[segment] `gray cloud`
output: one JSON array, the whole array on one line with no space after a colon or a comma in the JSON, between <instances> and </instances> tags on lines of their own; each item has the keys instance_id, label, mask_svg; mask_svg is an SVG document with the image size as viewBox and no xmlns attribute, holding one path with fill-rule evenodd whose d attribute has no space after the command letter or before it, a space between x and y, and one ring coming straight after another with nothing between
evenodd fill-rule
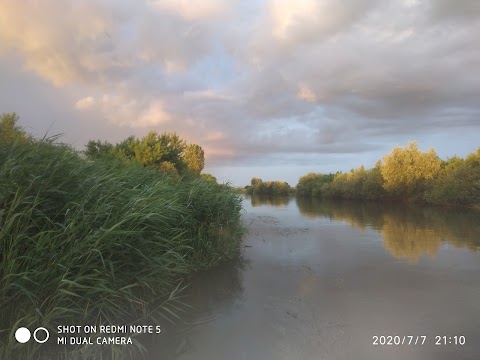
<instances>
[{"instance_id":1,"label":"gray cloud","mask_svg":"<svg viewBox=\"0 0 480 360\"><path fill-rule=\"evenodd\" d=\"M478 1L431 0L378 1L370 0L342 2L330 0L272 1L267 2L206 0L201 2L169 1L54 1L40 6L38 2L5 0L0 5L0 55L5 59L22 59L17 69L22 77L35 74L50 83L45 89L53 95L56 91L68 100L76 132L82 117L92 127L75 133L80 144L95 136L118 142L119 137L131 132L141 136L149 130L176 131L188 140L202 145L206 150L210 167L229 164L282 164L286 161L305 164L324 154L344 155L382 153L406 138L417 139L453 128L478 129L480 125L480 48L476 47L476 34L480 33ZM13 101L11 96L0 100L1 107L20 106L21 100Z\"/></svg>"}]
</instances>

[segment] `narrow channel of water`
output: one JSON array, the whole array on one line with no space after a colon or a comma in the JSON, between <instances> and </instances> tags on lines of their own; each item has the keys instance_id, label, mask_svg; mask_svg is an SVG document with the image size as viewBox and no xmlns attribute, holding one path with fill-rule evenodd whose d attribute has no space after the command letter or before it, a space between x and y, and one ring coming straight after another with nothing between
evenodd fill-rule
<instances>
[{"instance_id":1,"label":"narrow channel of water","mask_svg":"<svg viewBox=\"0 0 480 360\"><path fill-rule=\"evenodd\" d=\"M147 345L150 359L207 360L224 359L286 359L480 359L480 213L465 210L409 207L392 204L317 201L309 199L247 197L244 202L244 219L250 230L244 241L243 259L195 276L184 300L193 306L177 325L163 324L163 334Z\"/></svg>"}]
</instances>

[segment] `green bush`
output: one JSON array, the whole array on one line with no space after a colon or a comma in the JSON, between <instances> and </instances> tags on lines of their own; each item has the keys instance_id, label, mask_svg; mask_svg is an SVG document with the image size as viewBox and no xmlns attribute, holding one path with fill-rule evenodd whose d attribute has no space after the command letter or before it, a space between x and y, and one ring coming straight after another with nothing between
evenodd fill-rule
<instances>
[{"instance_id":1,"label":"green bush","mask_svg":"<svg viewBox=\"0 0 480 360\"><path fill-rule=\"evenodd\" d=\"M310 196L319 197L322 193L322 189L325 184L329 184L333 179L335 175L333 174L310 173L305 175L300 178L296 187L296 194L300 196Z\"/></svg>"},{"instance_id":2,"label":"green bush","mask_svg":"<svg viewBox=\"0 0 480 360\"><path fill-rule=\"evenodd\" d=\"M456 157L451 159L445 163L440 176L433 182L431 188L425 192L425 197L426 201L434 204L447 205L480 206L480 148L477 153L473 153L467 156L465 160Z\"/></svg>"}]
</instances>

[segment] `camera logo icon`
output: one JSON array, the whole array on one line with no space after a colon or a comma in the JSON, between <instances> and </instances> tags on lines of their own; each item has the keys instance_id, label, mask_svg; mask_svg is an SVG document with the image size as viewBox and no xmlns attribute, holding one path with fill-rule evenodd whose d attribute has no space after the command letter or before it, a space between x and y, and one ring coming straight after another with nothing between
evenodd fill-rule
<instances>
[{"instance_id":1,"label":"camera logo icon","mask_svg":"<svg viewBox=\"0 0 480 360\"><path fill-rule=\"evenodd\" d=\"M50 335L48 330L46 328L42 327L38 327L33 333L33 337L36 342L41 344L46 342L47 341L48 341ZM26 343L30 340L31 336L31 333L29 329L25 327L21 327L16 330L15 335L15 339L20 343ZM42 335L43 332L43 337Z\"/></svg>"}]
</instances>

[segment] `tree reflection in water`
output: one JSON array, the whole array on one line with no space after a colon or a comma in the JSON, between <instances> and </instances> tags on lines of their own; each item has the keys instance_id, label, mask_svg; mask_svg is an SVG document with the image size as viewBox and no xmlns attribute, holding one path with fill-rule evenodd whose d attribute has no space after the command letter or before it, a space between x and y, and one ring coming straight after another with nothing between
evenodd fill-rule
<instances>
[{"instance_id":1,"label":"tree reflection in water","mask_svg":"<svg viewBox=\"0 0 480 360\"><path fill-rule=\"evenodd\" d=\"M375 229L383 238L385 247L393 256L406 259L416 263L421 255L436 255L441 245L447 243L453 246L466 248L472 251L477 251L480 246L480 214L472 210L464 209L453 209L430 207L423 207L390 203L321 200L309 198L297 198L296 203L301 214L310 218L322 217L338 221L344 221L361 230L369 228Z\"/></svg>"},{"instance_id":2,"label":"tree reflection in water","mask_svg":"<svg viewBox=\"0 0 480 360\"><path fill-rule=\"evenodd\" d=\"M289 197L280 196L262 195L253 195L249 196L246 196L247 201L250 200L251 202L251 206L253 207L268 206L279 207L283 207L287 206L290 202L291 198Z\"/></svg>"}]
</instances>

